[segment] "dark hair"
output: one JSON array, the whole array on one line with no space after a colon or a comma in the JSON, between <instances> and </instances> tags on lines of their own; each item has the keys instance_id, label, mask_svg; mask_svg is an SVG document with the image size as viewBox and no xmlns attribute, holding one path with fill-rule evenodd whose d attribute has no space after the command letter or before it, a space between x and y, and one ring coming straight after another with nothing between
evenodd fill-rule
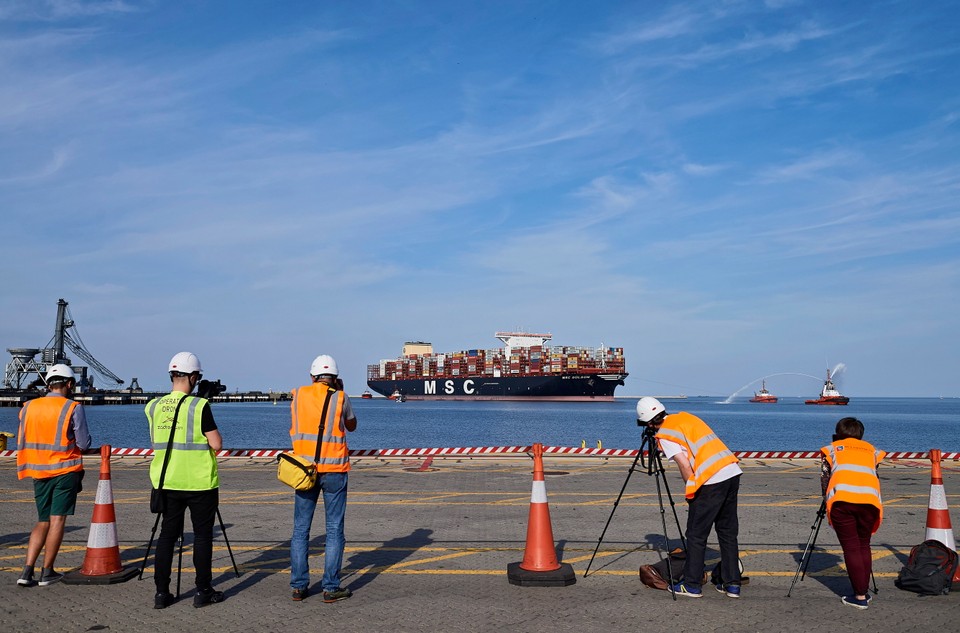
<instances>
[{"instance_id":1,"label":"dark hair","mask_svg":"<svg viewBox=\"0 0 960 633\"><path fill-rule=\"evenodd\" d=\"M836 432L834 436L834 441L851 438L858 439L862 439L864 432L864 425L857 418L851 417L845 417L838 421L836 428Z\"/></svg>"},{"instance_id":2,"label":"dark hair","mask_svg":"<svg viewBox=\"0 0 960 633\"><path fill-rule=\"evenodd\" d=\"M48 388L58 388L62 385L68 384L72 380L76 381L74 378L66 377L62 377L58 376L50 379L47 383Z\"/></svg>"}]
</instances>

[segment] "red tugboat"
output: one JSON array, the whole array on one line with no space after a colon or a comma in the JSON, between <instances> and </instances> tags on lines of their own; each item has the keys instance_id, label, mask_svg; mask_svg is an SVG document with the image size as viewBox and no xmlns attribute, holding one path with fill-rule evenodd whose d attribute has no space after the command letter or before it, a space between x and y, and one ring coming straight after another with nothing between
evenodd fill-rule
<instances>
[{"instance_id":1,"label":"red tugboat","mask_svg":"<svg viewBox=\"0 0 960 633\"><path fill-rule=\"evenodd\" d=\"M369 390L365 390L361 395L362 400L363 399L372 399L373 397L370 391Z\"/></svg>"},{"instance_id":2,"label":"red tugboat","mask_svg":"<svg viewBox=\"0 0 960 633\"><path fill-rule=\"evenodd\" d=\"M849 401L848 397L842 395L836 388L831 378L830 370L827 368L827 377L823 387L819 398L812 400L806 400L804 404L813 405L847 405Z\"/></svg>"},{"instance_id":3,"label":"red tugboat","mask_svg":"<svg viewBox=\"0 0 960 633\"><path fill-rule=\"evenodd\" d=\"M778 397L772 394L765 388L765 379L762 383L761 390L755 393L754 397L749 400L749 402L758 403L778 403Z\"/></svg>"}]
</instances>

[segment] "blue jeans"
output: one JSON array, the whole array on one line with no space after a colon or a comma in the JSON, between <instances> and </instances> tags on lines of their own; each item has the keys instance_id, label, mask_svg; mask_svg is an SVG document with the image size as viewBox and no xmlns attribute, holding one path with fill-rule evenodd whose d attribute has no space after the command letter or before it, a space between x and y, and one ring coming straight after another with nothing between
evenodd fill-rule
<instances>
[{"instance_id":1,"label":"blue jeans","mask_svg":"<svg viewBox=\"0 0 960 633\"><path fill-rule=\"evenodd\" d=\"M295 491L294 524L290 546L291 568L290 586L294 589L303 589L309 586L308 542L310 538L310 529L321 490L323 494L326 535L325 539L324 572L321 584L323 591L333 591L339 588L339 579L345 543L344 534L344 522L346 505L348 473L320 473L317 484L314 488L306 491Z\"/></svg>"}]
</instances>

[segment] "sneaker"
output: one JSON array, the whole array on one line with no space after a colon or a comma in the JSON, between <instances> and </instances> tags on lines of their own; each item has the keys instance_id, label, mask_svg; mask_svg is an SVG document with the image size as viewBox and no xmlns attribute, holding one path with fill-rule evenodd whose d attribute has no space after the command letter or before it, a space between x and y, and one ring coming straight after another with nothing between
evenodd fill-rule
<instances>
[{"instance_id":1,"label":"sneaker","mask_svg":"<svg viewBox=\"0 0 960 633\"><path fill-rule=\"evenodd\" d=\"M24 587L29 587L33 586L37 584L34 578L34 568L29 566L25 566L22 573L17 581L17 585Z\"/></svg>"},{"instance_id":2,"label":"sneaker","mask_svg":"<svg viewBox=\"0 0 960 633\"><path fill-rule=\"evenodd\" d=\"M224 593L220 591L216 591L211 588L204 590L199 590L194 597L193 604L195 608L199 608L211 604L222 602L225 598Z\"/></svg>"},{"instance_id":3,"label":"sneaker","mask_svg":"<svg viewBox=\"0 0 960 633\"><path fill-rule=\"evenodd\" d=\"M347 599L352 596L352 591L341 587L333 591L323 591L323 599L325 603L331 603Z\"/></svg>"},{"instance_id":4,"label":"sneaker","mask_svg":"<svg viewBox=\"0 0 960 633\"><path fill-rule=\"evenodd\" d=\"M154 609L162 609L166 608L174 603L175 599L172 593L166 592L157 592L155 596L154 603Z\"/></svg>"},{"instance_id":5,"label":"sneaker","mask_svg":"<svg viewBox=\"0 0 960 633\"><path fill-rule=\"evenodd\" d=\"M305 586L305 588L294 588L292 592L292 601L301 601L308 596L308 590Z\"/></svg>"},{"instance_id":6,"label":"sneaker","mask_svg":"<svg viewBox=\"0 0 960 633\"><path fill-rule=\"evenodd\" d=\"M695 589L686 585L684 582L675 584L672 588L672 593L676 595L694 598L701 598L703 594L700 589Z\"/></svg>"},{"instance_id":7,"label":"sneaker","mask_svg":"<svg viewBox=\"0 0 960 633\"><path fill-rule=\"evenodd\" d=\"M848 606L858 609L862 610L866 610L868 607L869 599L859 599L854 596L843 596L841 599L842 603Z\"/></svg>"},{"instance_id":8,"label":"sneaker","mask_svg":"<svg viewBox=\"0 0 960 633\"><path fill-rule=\"evenodd\" d=\"M741 589L740 585L730 584L723 585L722 583L715 585L717 591L725 594L729 597L734 598L740 598L740 593Z\"/></svg>"},{"instance_id":9,"label":"sneaker","mask_svg":"<svg viewBox=\"0 0 960 633\"><path fill-rule=\"evenodd\" d=\"M43 568L38 585L42 587L51 585L58 582L63 578L63 574L57 572L51 568Z\"/></svg>"}]
</instances>

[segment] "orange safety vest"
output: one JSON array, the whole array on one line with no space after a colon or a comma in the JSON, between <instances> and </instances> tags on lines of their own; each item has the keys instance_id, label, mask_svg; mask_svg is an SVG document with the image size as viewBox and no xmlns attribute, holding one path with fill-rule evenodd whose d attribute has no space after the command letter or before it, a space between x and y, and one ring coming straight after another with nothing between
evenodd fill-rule
<instances>
[{"instance_id":1,"label":"orange safety vest","mask_svg":"<svg viewBox=\"0 0 960 633\"><path fill-rule=\"evenodd\" d=\"M318 472L349 472L350 466L345 427L341 418L345 396L343 392L332 389L320 382L312 384L292 390L293 398L291 405L292 424L290 432L294 454L309 460L316 460ZM329 391L330 399L326 420L323 427L323 438L319 438L318 433L324 402ZM317 440L321 441L320 455L317 459Z\"/></svg>"},{"instance_id":2,"label":"orange safety vest","mask_svg":"<svg viewBox=\"0 0 960 633\"><path fill-rule=\"evenodd\" d=\"M842 501L857 504L873 505L879 509L878 519L872 530L875 534L882 522L883 510L879 480L876 470L886 453L873 447L870 443L853 438L848 438L834 442L821 449L831 467L831 474L826 493L828 518L834 501Z\"/></svg>"},{"instance_id":3,"label":"orange safety vest","mask_svg":"<svg viewBox=\"0 0 960 633\"><path fill-rule=\"evenodd\" d=\"M67 473L83 470L81 451L76 445L75 439L69 439L68 434L72 415L77 405L75 401L59 396L46 396L26 402L19 413L20 422L18 434L17 461L18 479L30 477L37 479L47 479Z\"/></svg>"},{"instance_id":4,"label":"orange safety vest","mask_svg":"<svg viewBox=\"0 0 960 633\"><path fill-rule=\"evenodd\" d=\"M706 423L696 416L685 412L667 415L656 435L657 439L671 441L681 445L686 451L693 463L693 476L686 482L685 497L691 500L701 486L724 467L739 461Z\"/></svg>"}]
</instances>

